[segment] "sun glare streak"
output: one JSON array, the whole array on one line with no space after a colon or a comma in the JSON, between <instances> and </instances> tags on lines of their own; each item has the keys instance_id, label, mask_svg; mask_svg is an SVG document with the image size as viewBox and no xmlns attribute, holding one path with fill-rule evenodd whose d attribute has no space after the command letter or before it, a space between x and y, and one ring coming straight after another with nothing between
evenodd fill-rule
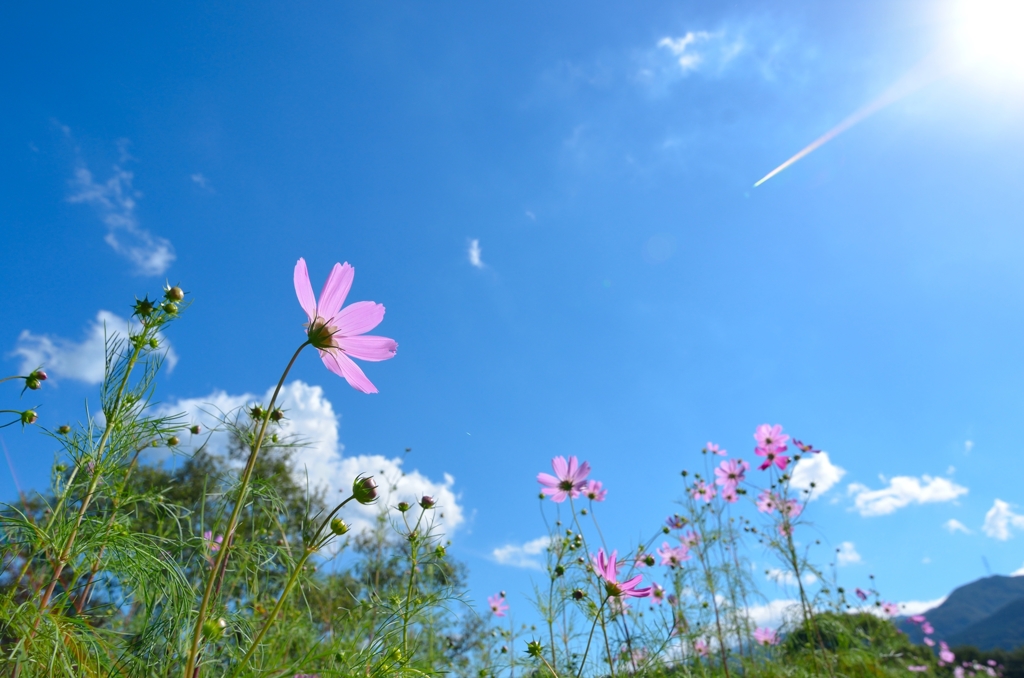
<instances>
[{"instance_id":1,"label":"sun glare streak","mask_svg":"<svg viewBox=\"0 0 1024 678\"><path fill-rule=\"evenodd\" d=\"M849 129L879 111L941 77L948 72L948 68L937 58L929 57L920 62L905 75L874 100L859 109L800 151L770 172L753 185L757 187Z\"/></svg>"}]
</instances>

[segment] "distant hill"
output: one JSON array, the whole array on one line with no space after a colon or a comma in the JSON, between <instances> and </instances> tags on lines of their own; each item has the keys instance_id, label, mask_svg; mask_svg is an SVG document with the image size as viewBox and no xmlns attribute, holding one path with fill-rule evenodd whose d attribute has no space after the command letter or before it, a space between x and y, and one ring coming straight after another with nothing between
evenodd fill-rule
<instances>
[{"instance_id":1,"label":"distant hill","mask_svg":"<svg viewBox=\"0 0 1024 678\"><path fill-rule=\"evenodd\" d=\"M997 575L981 579L955 589L941 605L924 614L935 629L934 640L946 640L951 645L973 645L981 649L1000 647L1011 649L1024 644L1024 576L1013 577ZM901 629L905 631L913 642L920 643L923 638L920 627L903 618L898 623Z\"/></svg>"}]
</instances>

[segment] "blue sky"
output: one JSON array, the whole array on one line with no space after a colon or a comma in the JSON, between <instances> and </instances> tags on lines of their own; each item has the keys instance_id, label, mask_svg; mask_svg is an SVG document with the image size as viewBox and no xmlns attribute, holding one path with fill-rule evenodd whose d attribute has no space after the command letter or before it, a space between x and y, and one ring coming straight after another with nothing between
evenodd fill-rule
<instances>
[{"instance_id":1,"label":"blue sky","mask_svg":"<svg viewBox=\"0 0 1024 678\"><path fill-rule=\"evenodd\" d=\"M96 322L128 317L130 300L179 281L196 302L167 335L177 360L157 392L162 404L195 412L205 402L238 403L267 391L304 335L290 274L297 258L306 257L317 290L334 261L349 261L357 270L351 300L372 299L388 307L379 332L400 342L396 359L365 367L381 394L359 394L307 354L292 372L295 425L320 441L309 463L331 483L366 465L413 471L410 488L447 492L454 554L469 563L475 599L505 588L522 608L532 572L520 547L542 535L534 476L557 454L584 456L611 491L600 515L607 534L624 545L656 528L681 492L679 469L699 467L701 447L710 439L750 459L755 425L776 422L823 449L844 473L808 514L833 547L849 541L860 559L839 569L848 586L863 585L872 572L887 599L930 601L987 572L1011 573L1024 565L1020 419L1024 405L1024 191L1023 68L1007 54L969 54L953 2L762 3L317 3L296 8L178 3L173 12L136 4L7 6L0 11L0 181L1 186L0 357L8 374L35 358L45 359L53 377L34 398L46 427L82 418L84 400L94 401ZM756 189L754 182L930 58L949 65L941 77L896 101ZM41 436L8 428L2 434L23 486L44 487L53 450ZM3 473L0 497L16 497L11 474Z\"/></svg>"}]
</instances>

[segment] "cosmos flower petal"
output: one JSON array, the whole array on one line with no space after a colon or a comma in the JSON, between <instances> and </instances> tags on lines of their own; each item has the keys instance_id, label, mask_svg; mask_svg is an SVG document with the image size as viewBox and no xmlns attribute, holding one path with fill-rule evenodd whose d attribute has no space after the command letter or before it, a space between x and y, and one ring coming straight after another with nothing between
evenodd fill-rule
<instances>
[{"instance_id":1,"label":"cosmos flower petal","mask_svg":"<svg viewBox=\"0 0 1024 678\"><path fill-rule=\"evenodd\" d=\"M537 478L538 482L543 485L550 488L555 488L559 485L560 481L555 477L549 474L541 472L543 473L538 473Z\"/></svg>"},{"instance_id":2,"label":"cosmos flower petal","mask_svg":"<svg viewBox=\"0 0 1024 678\"><path fill-rule=\"evenodd\" d=\"M383 361L394 357L397 350L397 342L390 338L370 335L360 335L349 337L341 337L336 340L339 347L348 355L354 358L369 361Z\"/></svg>"},{"instance_id":3,"label":"cosmos flower petal","mask_svg":"<svg viewBox=\"0 0 1024 678\"><path fill-rule=\"evenodd\" d=\"M301 306L307 315L309 322L312 322L316 315L316 302L309 278L307 266L304 258L300 258L297 263L294 270L294 284L296 293Z\"/></svg>"},{"instance_id":4,"label":"cosmos flower petal","mask_svg":"<svg viewBox=\"0 0 1024 678\"><path fill-rule=\"evenodd\" d=\"M347 263L341 264L335 264L322 290L318 307L318 314L327 321L337 315L343 304L351 287L354 277L354 268Z\"/></svg>"},{"instance_id":5,"label":"cosmos flower petal","mask_svg":"<svg viewBox=\"0 0 1024 678\"><path fill-rule=\"evenodd\" d=\"M564 457L560 456L557 456L552 459L552 467L555 472L555 475L559 478L566 478L569 466ZM570 459L575 459L571 457Z\"/></svg>"},{"instance_id":6,"label":"cosmos flower petal","mask_svg":"<svg viewBox=\"0 0 1024 678\"><path fill-rule=\"evenodd\" d=\"M365 393L377 393L378 391L361 370L350 358L340 353L336 354L322 350L321 356L324 363L331 371L343 377L353 387Z\"/></svg>"},{"instance_id":7,"label":"cosmos flower petal","mask_svg":"<svg viewBox=\"0 0 1024 678\"><path fill-rule=\"evenodd\" d=\"M363 334L373 329L382 321L385 314L385 306L371 301L362 301L351 304L332 317L340 335L346 337Z\"/></svg>"}]
</instances>

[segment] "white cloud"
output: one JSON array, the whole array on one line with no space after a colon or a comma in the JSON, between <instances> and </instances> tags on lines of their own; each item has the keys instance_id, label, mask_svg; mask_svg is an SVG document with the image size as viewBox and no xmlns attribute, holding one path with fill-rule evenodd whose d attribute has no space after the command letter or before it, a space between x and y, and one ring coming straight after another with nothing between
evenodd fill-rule
<instances>
[{"instance_id":1,"label":"white cloud","mask_svg":"<svg viewBox=\"0 0 1024 678\"><path fill-rule=\"evenodd\" d=\"M698 71L720 71L747 48L743 38L736 35L729 36L723 31L716 32L700 31L690 31L679 37L664 37L655 44L657 48L668 52L674 60L674 69L678 69L675 74L685 76ZM641 79L650 80L654 72L649 68L644 68L639 74Z\"/></svg>"},{"instance_id":2,"label":"white cloud","mask_svg":"<svg viewBox=\"0 0 1024 678\"><path fill-rule=\"evenodd\" d=\"M471 239L468 251L468 259L472 266L483 269L484 265L481 258L482 251L480 247L478 239Z\"/></svg>"},{"instance_id":3,"label":"white cloud","mask_svg":"<svg viewBox=\"0 0 1024 678\"><path fill-rule=\"evenodd\" d=\"M787 621L800 615L800 604L798 600L788 599L777 599L762 605L750 606L747 610L749 617L755 626L777 628Z\"/></svg>"},{"instance_id":4,"label":"white cloud","mask_svg":"<svg viewBox=\"0 0 1024 678\"><path fill-rule=\"evenodd\" d=\"M201 173L195 173L190 175L190 179L197 185L201 188L208 191L213 192L213 190L209 183L209 180Z\"/></svg>"},{"instance_id":5,"label":"white cloud","mask_svg":"<svg viewBox=\"0 0 1024 678\"><path fill-rule=\"evenodd\" d=\"M801 490L811 490L810 496L811 500L818 498L839 482L847 471L831 463L827 452L820 453L803 456L794 467L790 484L794 488ZM814 483L815 487L811 489L811 483Z\"/></svg>"},{"instance_id":6,"label":"white cloud","mask_svg":"<svg viewBox=\"0 0 1024 678\"><path fill-rule=\"evenodd\" d=\"M1020 576L1024 575L1024 565L1021 566L1021 567L1016 570L1012 572L1010 576Z\"/></svg>"},{"instance_id":7,"label":"white cloud","mask_svg":"<svg viewBox=\"0 0 1024 678\"><path fill-rule=\"evenodd\" d=\"M841 542L839 549L837 549L837 565L842 566L856 564L862 561L861 555L856 551L854 543L849 541Z\"/></svg>"},{"instance_id":8,"label":"white cloud","mask_svg":"<svg viewBox=\"0 0 1024 678\"><path fill-rule=\"evenodd\" d=\"M919 601L915 600L899 602L898 605L902 614L909 616L923 614L939 606L946 600L946 595L936 599L927 601Z\"/></svg>"},{"instance_id":9,"label":"white cloud","mask_svg":"<svg viewBox=\"0 0 1024 678\"><path fill-rule=\"evenodd\" d=\"M545 535L527 542L521 545L515 544L509 544L496 548L492 552L492 558L499 564L522 568L539 570L543 569L543 564L537 556L543 553L550 543L550 537Z\"/></svg>"},{"instance_id":10,"label":"white cloud","mask_svg":"<svg viewBox=\"0 0 1024 678\"><path fill-rule=\"evenodd\" d=\"M322 388L296 380L283 386L278 402L286 417L282 422L282 432L287 435L298 435L310 444L296 449L292 457L295 464L296 479L305 485L307 478L311 489L325 489L327 503L338 502L346 496L354 479L361 474L374 476L380 488L380 497L375 505L348 504L339 515L356 531L369 527L383 507L394 507L400 500L413 504L426 494L436 501L435 526L449 537L464 521L464 510L454 489L454 478L446 472L441 481L432 480L417 470L407 471L404 467L406 460L378 455L343 455L344 446L339 441L339 421L331 403L324 395ZM186 399L161 406L160 411L165 414L185 412L192 422L201 424L206 430L215 430L219 417L256 402L268 404L273 392L272 388L261 396L250 394L232 395L218 390L206 397ZM228 438L227 432L219 431L211 436L208 449L215 453L225 454Z\"/></svg>"},{"instance_id":11,"label":"white cloud","mask_svg":"<svg viewBox=\"0 0 1024 678\"><path fill-rule=\"evenodd\" d=\"M783 585L796 585L796 577L794 573L788 570L784 570L779 568L769 568L766 572L766 578L770 581ZM802 576L803 584L812 584L817 581L817 576L812 573L807 573Z\"/></svg>"},{"instance_id":12,"label":"white cloud","mask_svg":"<svg viewBox=\"0 0 1024 678\"><path fill-rule=\"evenodd\" d=\"M116 252L134 263L138 272L144 275L162 275L175 259L174 248L168 240L152 234L140 226L136 211L136 200L142 195L132 187L133 173L114 165L111 177L102 183L96 181L84 162L80 161L71 183L73 191L68 200L73 203L82 203L92 206L107 229L105 240ZM129 159L122 146L122 161Z\"/></svg>"},{"instance_id":13,"label":"white cloud","mask_svg":"<svg viewBox=\"0 0 1024 678\"><path fill-rule=\"evenodd\" d=\"M982 530L987 536L1004 541L1012 537L1012 528L1024 529L1024 515L1017 514L1011 509L1010 504L999 499L995 499L992 508L986 513Z\"/></svg>"},{"instance_id":14,"label":"white cloud","mask_svg":"<svg viewBox=\"0 0 1024 678\"><path fill-rule=\"evenodd\" d=\"M57 336L35 334L28 330L22 330L12 354L22 357L20 372L25 373L42 366L48 375L57 379L66 378L93 384L101 383L104 377L105 357L104 349L106 336L117 334L125 337L130 322L106 310L100 310L85 331L85 337L79 342ZM178 356L167 339L159 334L160 345L166 348L165 365L168 372L172 371L178 360ZM138 331L139 325L132 321L131 328Z\"/></svg>"},{"instance_id":15,"label":"white cloud","mask_svg":"<svg viewBox=\"0 0 1024 678\"><path fill-rule=\"evenodd\" d=\"M863 484L851 483L848 487L848 494L854 496L854 508L863 516L877 516L889 514L912 503L922 504L951 501L968 492L967 488L959 485L945 478L939 478L923 475L920 479L915 477L899 476L891 478L888 486L874 491Z\"/></svg>"},{"instance_id":16,"label":"white cloud","mask_svg":"<svg viewBox=\"0 0 1024 678\"><path fill-rule=\"evenodd\" d=\"M677 58L680 69L685 73L696 69L701 63L704 57L695 49L698 42L705 42L712 37L710 33L703 31L691 31L678 38L664 37L657 43L658 47L667 49Z\"/></svg>"},{"instance_id":17,"label":"white cloud","mask_svg":"<svg viewBox=\"0 0 1024 678\"><path fill-rule=\"evenodd\" d=\"M972 440L966 440L964 444L965 454L970 454L975 444Z\"/></svg>"},{"instance_id":18,"label":"white cloud","mask_svg":"<svg viewBox=\"0 0 1024 678\"><path fill-rule=\"evenodd\" d=\"M947 530L950 534L954 534L957 532L961 532L965 534L972 534L972 531L959 521L955 519L950 519L943 524L943 528Z\"/></svg>"}]
</instances>

